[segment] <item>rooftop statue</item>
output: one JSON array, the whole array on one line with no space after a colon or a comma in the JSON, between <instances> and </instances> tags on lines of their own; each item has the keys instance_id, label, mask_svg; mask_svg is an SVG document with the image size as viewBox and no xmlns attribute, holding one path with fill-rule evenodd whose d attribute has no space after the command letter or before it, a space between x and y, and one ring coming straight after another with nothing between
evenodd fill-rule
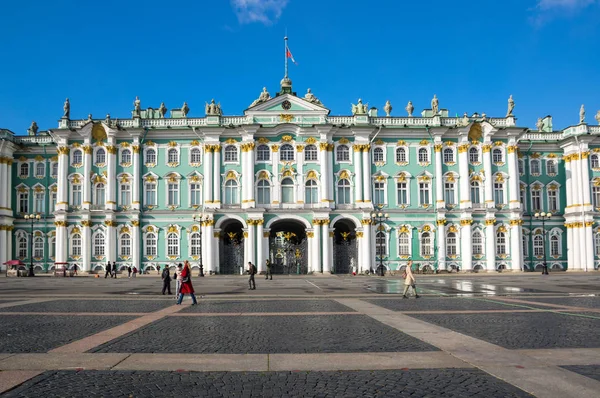
<instances>
[{"instance_id":1,"label":"rooftop statue","mask_svg":"<svg viewBox=\"0 0 600 398\"><path fill-rule=\"evenodd\" d=\"M368 102L367 104L363 104L361 99L359 97L357 105L351 104L352 110L352 114L354 115L358 115L367 114L368 106Z\"/></svg>"},{"instance_id":2,"label":"rooftop statue","mask_svg":"<svg viewBox=\"0 0 600 398\"><path fill-rule=\"evenodd\" d=\"M70 105L69 98L66 98L63 108L63 118L69 119L70 115Z\"/></svg>"},{"instance_id":3,"label":"rooftop statue","mask_svg":"<svg viewBox=\"0 0 600 398\"><path fill-rule=\"evenodd\" d=\"M307 92L304 97L305 100L311 103L317 104L318 105L322 105L321 101L312 93L310 87L309 89L308 87Z\"/></svg>"},{"instance_id":4,"label":"rooftop statue","mask_svg":"<svg viewBox=\"0 0 600 398\"><path fill-rule=\"evenodd\" d=\"M585 123L585 108L583 104L582 104L580 108L579 116L580 120L579 123L581 124Z\"/></svg>"},{"instance_id":5,"label":"rooftop statue","mask_svg":"<svg viewBox=\"0 0 600 398\"><path fill-rule=\"evenodd\" d=\"M206 115L221 115L222 113L221 107L220 104L216 104L214 99L212 99L210 103L206 103L205 108Z\"/></svg>"},{"instance_id":6,"label":"rooftop statue","mask_svg":"<svg viewBox=\"0 0 600 398\"><path fill-rule=\"evenodd\" d=\"M508 109L506 117L513 116L513 112L515 105L515 103L511 94L508 100Z\"/></svg>"},{"instance_id":7,"label":"rooftop statue","mask_svg":"<svg viewBox=\"0 0 600 398\"><path fill-rule=\"evenodd\" d=\"M88 114L88 118L87 121L90 122L93 120L92 114L90 114L92 113Z\"/></svg>"},{"instance_id":8,"label":"rooftop statue","mask_svg":"<svg viewBox=\"0 0 600 398\"><path fill-rule=\"evenodd\" d=\"M159 112L159 116L160 118L164 118L166 113L167 113L167 109L164 103L165 102L161 102L160 106L158 110Z\"/></svg>"},{"instance_id":9,"label":"rooftop statue","mask_svg":"<svg viewBox=\"0 0 600 398\"><path fill-rule=\"evenodd\" d=\"M28 135L33 136L37 135L39 129L37 123L34 121L32 121L31 125L28 130Z\"/></svg>"},{"instance_id":10,"label":"rooftop statue","mask_svg":"<svg viewBox=\"0 0 600 398\"><path fill-rule=\"evenodd\" d=\"M466 111L463 116L462 121L463 126L465 126L469 125L470 121L469 117Z\"/></svg>"},{"instance_id":11,"label":"rooftop statue","mask_svg":"<svg viewBox=\"0 0 600 398\"><path fill-rule=\"evenodd\" d=\"M406 109L407 113L408 113L408 117L412 117L413 115L414 109L414 105L413 107L412 101L409 101L405 109Z\"/></svg>"},{"instance_id":12,"label":"rooftop statue","mask_svg":"<svg viewBox=\"0 0 600 398\"><path fill-rule=\"evenodd\" d=\"M133 113L134 117L140 117L141 115L141 102L138 96L136 96L136 100L135 98L133 105L134 105L134 111Z\"/></svg>"},{"instance_id":13,"label":"rooftop statue","mask_svg":"<svg viewBox=\"0 0 600 398\"><path fill-rule=\"evenodd\" d=\"M267 101L271 99L271 97L266 88L267 87L263 87L263 89L261 93L258 98L254 101L252 103L250 106L250 107L254 107L256 105Z\"/></svg>"},{"instance_id":14,"label":"rooftop statue","mask_svg":"<svg viewBox=\"0 0 600 398\"><path fill-rule=\"evenodd\" d=\"M184 103L181 109L182 117L187 117L187 115L190 109L189 108L186 101Z\"/></svg>"},{"instance_id":15,"label":"rooftop statue","mask_svg":"<svg viewBox=\"0 0 600 398\"><path fill-rule=\"evenodd\" d=\"M543 132L544 124L542 118L538 118L537 122L536 123L536 127L539 132Z\"/></svg>"},{"instance_id":16,"label":"rooftop statue","mask_svg":"<svg viewBox=\"0 0 600 398\"><path fill-rule=\"evenodd\" d=\"M434 96L431 102L431 106L432 110L434 116L438 114L439 112L439 101L436 95L434 93Z\"/></svg>"},{"instance_id":17,"label":"rooftop statue","mask_svg":"<svg viewBox=\"0 0 600 398\"><path fill-rule=\"evenodd\" d=\"M390 117L391 112L393 109L393 108L389 100L387 100L384 107L384 110L386 114L386 117Z\"/></svg>"},{"instance_id":18,"label":"rooftop statue","mask_svg":"<svg viewBox=\"0 0 600 398\"><path fill-rule=\"evenodd\" d=\"M595 118L599 125L600 125L600 109L595 116Z\"/></svg>"},{"instance_id":19,"label":"rooftop statue","mask_svg":"<svg viewBox=\"0 0 600 398\"><path fill-rule=\"evenodd\" d=\"M107 126L111 126L111 119L110 114L107 114L105 118L105 123Z\"/></svg>"}]
</instances>

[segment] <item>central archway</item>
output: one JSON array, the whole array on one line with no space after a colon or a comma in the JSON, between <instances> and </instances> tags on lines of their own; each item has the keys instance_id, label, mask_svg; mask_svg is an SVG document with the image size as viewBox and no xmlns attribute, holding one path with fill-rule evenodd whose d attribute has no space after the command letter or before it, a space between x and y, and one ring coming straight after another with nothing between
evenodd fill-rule
<instances>
[{"instance_id":1,"label":"central archway","mask_svg":"<svg viewBox=\"0 0 600 398\"><path fill-rule=\"evenodd\" d=\"M237 219L232 218L222 221L219 243L219 274L239 275L243 272L244 260L244 241L243 226L242 222Z\"/></svg>"},{"instance_id":2,"label":"central archway","mask_svg":"<svg viewBox=\"0 0 600 398\"><path fill-rule=\"evenodd\" d=\"M333 265L332 273L337 274L348 274L358 270L358 251L356 231L355 225L353 221L349 219L340 219L335 221L334 228Z\"/></svg>"},{"instance_id":3,"label":"central archway","mask_svg":"<svg viewBox=\"0 0 600 398\"><path fill-rule=\"evenodd\" d=\"M270 225L269 248L269 256L272 266L272 272L275 274L308 274L308 245L305 226L301 221L293 219L277 219Z\"/></svg>"}]
</instances>

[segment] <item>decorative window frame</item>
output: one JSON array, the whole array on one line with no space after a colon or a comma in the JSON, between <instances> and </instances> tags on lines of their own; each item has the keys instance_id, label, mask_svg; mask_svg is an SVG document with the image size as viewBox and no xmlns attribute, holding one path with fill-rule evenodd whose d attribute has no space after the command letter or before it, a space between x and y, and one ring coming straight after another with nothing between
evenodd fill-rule
<instances>
[{"instance_id":1,"label":"decorative window frame","mask_svg":"<svg viewBox=\"0 0 600 398\"><path fill-rule=\"evenodd\" d=\"M181 207L181 184L182 176L178 172L170 172L163 176L163 180L165 181L165 206L170 210L174 210L177 208ZM178 196L177 201L177 205L169 204L169 185L174 183L178 184L177 185L177 194ZM158 185L157 187L157 194L158 192Z\"/></svg>"},{"instance_id":2,"label":"decorative window frame","mask_svg":"<svg viewBox=\"0 0 600 398\"><path fill-rule=\"evenodd\" d=\"M385 143L378 140L375 144L376 145L371 145L371 159L373 159L373 163L378 167L383 167L387 162L387 147ZM379 149L382 151L382 155L383 160L381 161L375 161L375 151Z\"/></svg>"},{"instance_id":3,"label":"decorative window frame","mask_svg":"<svg viewBox=\"0 0 600 398\"><path fill-rule=\"evenodd\" d=\"M390 177L386 172L380 171L373 175L372 176L372 180L373 188L372 186L373 191L371 196L373 204L376 206L375 201L375 183L383 183L383 190L384 200L382 204L385 208L389 206L388 195L389 191L388 190L388 182Z\"/></svg>"},{"instance_id":4,"label":"decorative window frame","mask_svg":"<svg viewBox=\"0 0 600 398\"><path fill-rule=\"evenodd\" d=\"M593 231L593 238L594 252L594 256L598 258L600 258L600 227L596 227Z\"/></svg>"},{"instance_id":5,"label":"decorative window frame","mask_svg":"<svg viewBox=\"0 0 600 398\"><path fill-rule=\"evenodd\" d=\"M32 236L33 240L32 247L32 255L34 260L37 261L42 261L44 257L45 253L45 249L44 244L45 244L44 233L40 230L34 230ZM36 256L36 253L37 249L36 244L41 240L42 245L41 250L41 256Z\"/></svg>"},{"instance_id":6,"label":"decorative window frame","mask_svg":"<svg viewBox=\"0 0 600 398\"><path fill-rule=\"evenodd\" d=\"M31 188L25 184L21 183L14 188L16 192L16 199L15 203L17 212L19 214L26 214L31 213ZM25 212L20 212L21 208L20 197L21 194L26 194L27 206L27 211Z\"/></svg>"},{"instance_id":7,"label":"decorative window frame","mask_svg":"<svg viewBox=\"0 0 600 398\"><path fill-rule=\"evenodd\" d=\"M181 163L181 150L180 146L177 142L173 141L170 141L165 147L165 165L168 167L173 168L178 167ZM176 152L177 156L177 160L175 161L169 161L169 155L173 150Z\"/></svg>"},{"instance_id":8,"label":"decorative window frame","mask_svg":"<svg viewBox=\"0 0 600 398\"><path fill-rule=\"evenodd\" d=\"M204 155L203 147L196 141L192 141L191 145L188 149L188 165L192 167L200 167L202 164L203 159ZM193 161L193 152L197 150L198 151L199 161Z\"/></svg>"},{"instance_id":9,"label":"decorative window frame","mask_svg":"<svg viewBox=\"0 0 600 398\"><path fill-rule=\"evenodd\" d=\"M436 230L432 223L427 223L418 228L419 253L420 257L426 259L430 259L435 256L436 234ZM429 233L430 239L430 243L429 247L430 253L429 255L423 255L423 233Z\"/></svg>"},{"instance_id":10,"label":"decorative window frame","mask_svg":"<svg viewBox=\"0 0 600 398\"><path fill-rule=\"evenodd\" d=\"M31 174L31 163L28 158L22 157L21 157L17 163L17 171L18 171L17 175L19 179L28 179ZM23 164L27 166L27 173L22 173L23 168Z\"/></svg>"},{"instance_id":11,"label":"decorative window frame","mask_svg":"<svg viewBox=\"0 0 600 398\"><path fill-rule=\"evenodd\" d=\"M445 237L444 235L445 242L444 242L446 249L446 257L453 260L460 258L461 254L461 227L457 224L448 224L445 230ZM448 252L448 239L450 233L454 233L456 237L456 253L451 256Z\"/></svg>"},{"instance_id":12,"label":"decorative window frame","mask_svg":"<svg viewBox=\"0 0 600 398\"><path fill-rule=\"evenodd\" d=\"M546 196L547 210L553 214L555 214L559 212L561 208L560 192L561 186L558 182L553 180L554 181L549 182L545 187ZM556 208L552 213L550 210L550 191L556 191Z\"/></svg>"},{"instance_id":13,"label":"decorative window frame","mask_svg":"<svg viewBox=\"0 0 600 398\"><path fill-rule=\"evenodd\" d=\"M239 165L240 163L240 150L239 143L235 142L229 142L231 143L226 143L223 148L223 154L222 158L223 164L230 165ZM229 148L235 148L236 158L235 160L227 160L227 149ZM272 146L271 149L273 152L277 152L273 149L277 146Z\"/></svg>"},{"instance_id":14,"label":"decorative window frame","mask_svg":"<svg viewBox=\"0 0 600 398\"><path fill-rule=\"evenodd\" d=\"M143 159L144 165L148 168L154 168L158 164L159 156L159 151L157 146L154 142L150 141L149 141L144 144L143 151ZM155 155L155 162L147 162L147 153L149 150L153 150Z\"/></svg>"},{"instance_id":15,"label":"decorative window frame","mask_svg":"<svg viewBox=\"0 0 600 398\"><path fill-rule=\"evenodd\" d=\"M424 167L431 165L432 154L431 153L431 147L427 141L423 140L424 141L420 142L416 152L417 162L419 166ZM426 150L427 157L427 161L420 161L420 157L419 154L422 149Z\"/></svg>"},{"instance_id":16,"label":"decorative window frame","mask_svg":"<svg viewBox=\"0 0 600 398\"><path fill-rule=\"evenodd\" d=\"M15 252L15 257L22 260L29 258L30 254L30 248L29 235L26 231L19 229L14 232ZM21 256L20 240L25 239L25 256Z\"/></svg>"},{"instance_id":17,"label":"decorative window frame","mask_svg":"<svg viewBox=\"0 0 600 398\"><path fill-rule=\"evenodd\" d=\"M530 157L529 160L529 167L530 175L533 176L538 177L541 175L542 171L542 162L540 158L538 157ZM534 172L533 169L533 163L536 162L537 162L539 172Z\"/></svg>"},{"instance_id":18,"label":"decorative window frame","mask_svg":"<svg viewBox=\"0 0 600 398\"><path fill-rule=\"evenodd\" d=\"M221 186L222 192L222 205L232 207L239 207L241 203L241 192L240 175L237 171L233 170L229 170L224 174L222 176L222 182ZM230 204L225 204L226 194L226 183L231 180L236 181L237 193L234 203ZM271 185L273 189L273 184L271 184Z\"/></svg>"},{"instance_id":19,"label":"decorative window frame","mask_svg":"<svg viewBox=\"0 0 600 398\"><path fill-rule=\"evenodd\" d=\"M529 229L523 227L522 232L522 239L520 243L522 246L522 253L524 260L528 257L531 250L531 234Z\"/></svg>"},{"instance_id":20,"label":"decorative window frame","mask_svg":"<svg viewBox=\"0 0 600 398\"><path fill-rule=\"evenodd\" d=\"M71 150L69 154L69 165L74 168L77 169L82 167L83 166L84 154L84 150L77 145L78 146L74 146ZM81 158L81 162L75 162L75 153L79 153Z\"/></svg>"},{"instance_id":21,"label":"decorative window frame","mask_svg":"<svg viewBox=\"0 0 600 398\"><path fill-rule=\"evenodd\" d=\"M35 161L33 165L33 174L36 179L41 180L41 179L45 178L47 170L46 163L45 161ZM40 165L43 169L43 171L41 175L37 174L38 168Z\"/></svg>"},{"instance_id":22,"label":"decorative window frame","mask_svg":"<svg viewBox=\"0 0 600 398\"><path fill-rule=\"evenodd\" d=\"M558 168L559 163L558 159L555 154L549 154L546 156L545 163L545 172L547 176L551 177L555 177L558 175L559 171L559 166ZM554 168L556 172L553 173L548 171L548 168L550 164L554 164Z\"/></svg>"},{"instance_id":23,"label":"decorative window frame","mask_svg":"<svg viewBox=\"0 0 600 398\"><path fill-rule=\"evenodd\" d=\"M107 163L107 157L109 156L108 152L106 148L103 144L98 143L93 146L93 161L92 163L97 167L106 167ZM104 162L98 162L98 152L101 150L105 151L104 152Z\"/></svg>"},{"instance_id":24,"label":"decorative window frame","mask_svg":"<svg viewBox=\"0 0 600 398\"><path fill-rule=\"evenodd\" d=\"M477 166L481 165L482 153L482 151L480 145L476 144L471 144L473 145L470 145L468 150L467 153L468 161L470 165ZM475 162L471 161L471 156L470 156L472 148L473 150L474 148L477 152L477 157L478 161Z\"/></svg>"},{"instance_id":25,"label":"decorative window frame","mask_svg":"<svg viewBox=\"0 0 600 398\"><path fill-rule=\"evenodd\" d=\"M56 252L56 240L55 231L50 231L47 235L48 258L54 260L55 260Z\"/></svg>"},{"instance_id":26,"label":"decorative window frame","mask_svg":"<svg viewBox=\"0 0 600 398\"><path fill-rule=\"evenodd\" d=\"M67 227L68 241L68 250L67 248L69 258L78 261L83 258L84 247L83 242L83 235L82 226L72 224ZM73 247L73 239L75 235L79 235L80 240L80 244L79 248L80 250L80 254L74 254Z\"/></svg>"},{"instance_id":27,"label":"decorative window frame","mask_svg":"<svg viewBox=\"0 0 600 398\"><path fill-rule=\"evenodd\" d=\"M342 169L337 173L334 174L335 178L334 189L335 202L338 207L343 208L348 208L353 206L354 200L354 188L355 184L354 179L354 175L351 171L346 169ZM350 184L350 198L349 203L340 204L338 199L339 187L339 182L344 179L347 179Z\"/></svg>"},{"instance_id":28,"label":"decorative window frame","mask_svg":"<svg viewBox=\"0 0 600 398\"><path fill-rule=\"evenodd\" d=\"M304 163L318 163L320 158L320 154L319 147L314 143L308 143L308 141L306 145L304 148L304 153L303 155ZM313 147L316 154L316 159L307 159L306 157L306 153L308 152L307 148L308 149L312 150Z\"/></svg>"},{"instance_id":29,"label":"decorative window frame","mask_svg":"<svg viewBox=\"0 0 600 398\"><path fill-rule=\"evenodd\" d=\"M445 184L450 183L454 184L454 192L453 196L454 202L453 204L445 203L446 207L453 209L459 205L459 194L458 192L460 188L458 180L460 177L458 173L452 172L448 172L443 175L443 197L444 203L446 200L446 189Z\"/></svg>"},{"instance_id":30,"label":"decorative window frame","mask_svg":"<svg viewBox=\"0 0 600 398\"><path fill-rule=\"evenodd\" d=\"M500 224L494 226L494 256L504 260L510 256L510 230L508 226L504 224L500 223ZM504 247L505 245L505 253L499 254L498 251L498 236L499 232L504 234L505 242Z\"/></svg>"},{"instance_id":31,"label":"decorative window frame","mask_svg":"<svg viewBox=\"0 0 600 398\"><path fill-rule=\"evenodd\" d=\"M78 173L74 173L68 176L69 186L68 192L69 206L74 209L80 209L83 204L83 188L84 190L83 176ZM73 187L80 184L81 188L81 205L74 205L74 191Z\"/></svg>"},{"instance_id":32,"label":"decorative window frame","mask_svg":"<svg viewBox=\"0 0 600 398\"><path fill-rule=\"evenodd\" d=\"M53 157L49 164L49 172L48 170L46 171L50 173L50 178L55 179L55 181L58 177L58 161L53 159L56 157ZM53 174L53 171L56 164L56 174Z\"/></svg>"},{"instance_id":33,"label":"decorative window frame","mask_svg":"<svg viewBox=\"0 0 600 398\"><path fill-rule=\"evenodd\" d=\"M476 233L481 237L481 247L482 249L480 254L475 254L472 250L472 254L475 259L479 260L483 258L486 253L486 238L484 228L479 224L473 226L471 233L471 247L474 247L473 240Z\"/></svg>"},{"instance_id":34,"label":"decorative window frame","mask_svg":"<svg viewBox=\"0 0 600 398\"><path fill-rule=\"evenodd\" d=\"M589 163L590 163L590 167L593 171L600 172L600 153L593 153L588 157L590 158ZM596 159L595 163L599 166L596 167L593 167L594 161L594 159Z\"/></svg>"},{"instance_id":35,"label":"decorative window frame","mask_svg":"<svg viewBox=\"0 0 600 398\"><path fill-rule=\"evenodd\" d=\"M142 230L143 235L142 236L143 241L142 248L142 256L146 259L151 261L157 258L159 253L159 235L160 229L156 226L151 224L143 227ZM156 255L149 255L147 252L147 238L149 234L154 234L156 237L156 245L154 246L156 249Z\"/></svg>"},{"instance_id":36,"label":"decorative window frame","mask_svg":"<svg viewBox=\"0 0 600 398\"><path fill-rule=\"evenodd\" d=\"M389 261L391 256L390 255L390 245L392 229L386 222L381 222L374 230L375 245L373 253L378 260L377 253L377 249L379 246L377 243L377 234L381 232L384 234L385 241L385 245L384 256Z\"/></svg>"},{"instance_id":37,"label":"decorative window frame","mask_svg":"<svg viewBox=\"0 0 600 398\"><path fill-rule=\"evenodd\" d=\"M412 231L413 227L408 224L403 224L396 227L397 239L397 254L399 259L405 259L412 258L413 250L413 242ZM405 254L401 255L400 252L400 237L403 233L408 235L408 255Z\"/></svg>"},{"instance_id":38,"label":"decorative window frame","mask_svg":"<svg viewBox=\"0 0 600 398\"><path fill-rule=\"evenodd\" d=\"M131 147L129 144L124 142L125 143L121 143L121 147L120 145L118 152L119 160L119 165L122 167L127 168L132 166L133 156L134 156L133 151ZM123 155L124 151L129 151L130 162L124 162ZM126 144L128 145L123 145Z\"/></svg>"},{"instance_id":39,"label":"decorative window frame","mask_svg":"<svg viewBox=\"0 0 600 398\"><path fill-rule=\"evenodd\" d=\"M484 181L480 174L472 174L469 180L469 198L472 208L476 204L482 207L485 203L485 196ZM478 186L479 202L474 202L472 195L472 184L477 181Z\"/></svg>"},{"instance_id":40,"label":"decorative window frame","mask_svg":"<svg viewBox=\"0 0 600 398\"><path fill-rule=\"evenodd\" d=\"M428 208L433 206L433 175L428 172L422 172L417 178L417 188L418 206L424 208ZM429 185L428 191L428 195L429 203L425 204L421 203L420 193L420 189L419 184L425 182Z\"/></svg>"},{"instance_id":41,"label":"decorative window frame","mask_svg":"<svg viewBox=\"0 0 600 398\"><path fill-rule=\"evenodd\" d=\"M293 142L291 141L289 142L285 142L280 145L278 152L279 159L278 160L279 162L284 164L291 163L295 163L297 160L297 158L296 149ZM292 154L292 159L283 159L283 150L281 150L285 147L289 147L292 149L285 149L290 153Z\"/></svg>"},{"instance_id":42,"label":"decorative window frame","mask_svg":"<svg viewBox=\"0 0 600 398\"><path fill-rule=\"evenodd\" d=\"M492 190L493 198L490 198L493 200L496 207L502 209L508 205L508 181L507 183L508 176L503 172L497 172L493 174L492 186ZM502 189L503 193L503 204L495 203L496 196L495 193L495 183L502 183L503 185Z\"/></svg>"},{"instance_id":43,"label":"decorative window frame","mask_svg":"<svg viewBox=\"0 0 600 398\"><path fill-rule=\"evenodd\" d=\"M394 178L394 182L395 184L394 189L396 206L399 208L404 209L411 206L411 181L413 178L411 174L407 171L402 171L397 174ZM398 198L398 189L397 184L402 182L406 184L407 198L407 204L400 204Z\"/></svg>"},{"instance_id":44,"label":"decorative window frame","mask_svg":"<svg viewBox=\"0 0 600 398\"><path fill-rule=\"evenodd\" d=\"M529 195L528 195L530 199L529 204L532 212L536 212L543 211L545 207L544 199L544 195L545 185L537 180L530 184L529 189ZM540 202L540 208L536 209L534 205L534 199L533 192L539 192Z\"/></svg>"},{"instance_id":45,"label":"decorative window frame","mask_svg":"<svg viewBox=\"0 0 600 398\"><path fill-rule=\"evenodd\" d=\"M441 152L442 158L442 163L447 166L452 166L456 165L457 161L457 156L455 144L454 142L449 141L447 142L443 143ZM452 161L447 162L445 158L445 153L447 150L451 151L452 155Z\"/></svg>"},{"instance_id":46,"label":"decorative window frame","mask_svg":"<svg viewBox=\"0 0 600 398\"><path fill-rule=\"evenodd\" d=\"M272 161L272 157L271 150L270 146L266 143L260 142L256 147L254 157L255 155L255 160L254 158L255 163L271 163ZM258 155L259 153L259 149L264 148L262 147L266 148L266 153L268 153L268 159L264 160L265 159L259 159Z\"/></svg>"},{"instance_id":47,"label":"decorative window frame","mask_svg":"<svg viewBox=\"0 0 600 398\"><path fill-rule=\"evenodd\" d=\"M490 152L492 160L492 164L496 166L504 166L506 163L506 156L505 143L504 143L500 141L495 141L497 142L494 142ZM494 161L494 151L498 149L501 151L501 161Z\"/></svg>"},{"instance_id":48,"label":"decorative window frame","mask_svg":"<svg viewBox=\"0 0 600 398\"><path fill-rule=\"evenodd\" d=\"M117 235L117 255L120 260L129 261L131 258L134 251L134 246L132 229L131 225L127 224L119 225L117 229L118 230ZM122 239L125 234L129 235L129 248L130 254L128 255L122 253Z\"/></svg>"},{"instance_id":49,"label":"decorative window frame","mask_svg":"<svg viewBox=\"0 0 600 398\"><path fill-rule=\"evenodd\" d=\"M541 227L536 227L531 235L532 244L533 256L534 257L539 260L543 259L544 255L544 251L547 251L547 245L544 241L545 237L545 232ZM542 255L536 255L535 252L535 247L536 237L540 237L542 243L541 247L542 251Z\"/></svg>"},{"instance_id":50,"label":"decorative window frame","mask_svg":"<svg viewBox=\"0 0 600 398\"><path fill-rule=\"evenodd\" d=\"M199 260L200 256L192 254L192 239L195 234L199 235L200 243L199 248L201 252L202 248L202 237L201 224L195 223L187 229L187 256L195 261Z\"/></svg>"},{"instance_id":51,"label":"decorative window frame","mask_svg":"<svg viewBox=\"0 0 600 398\"><path fill-rule=\"evenodd\" d=\"M38 213L40 214L45 213L46 203L46 190L45 188L42 184L38 183L32 187L33 195L31 196L32 202L32 207L33 213ZM36 196L41 193L42 195L42 209L38 209L36 205L37 200Z\"/></svg>"},{"instance_id":52,"label":"decorative window frame","mask_svg":"<svg viewBox=\"0 0 600 398\"><path fill-rule=\"evenodd\" d=\"M104 248L107 241L107 231L105 227L100 224L97 224L92 227L91 244L91 255L95 260L100 261L105 259L107 255L105 247L104 250L104 254L100 255L96 255L95 248L95 239L98 234L102 235L104 239Z\"/></svg>"},{"instance_id":53,"label":"decorative window frame","mask_svg":"<svg viewBox=\"0 0 600 398\"><path fill-rule=\"evenodd\" d=\"M345 140L343 141L341 140L334 143L335 163L338 164L343 164L350 165L352 164L353 158L352 154L353 152L352 147L348 141L349 140ZM348 154L348 160L340 160L338 151L340 147L345 147Z\"/></svg>"},{"instance_id":54,"label":"decorative window frame","mask_svg":"<svg viewBox=\"0 0 600 398\"><path fill-rule=\"evenodd\" d=\"M321 194L320 173L315 170L309 170L305 175L303 181L302 191L303 195L303 200L305 205L314 206L318 206L320 202ZM316 183L317 197L317 201L314 203L306 203L306 191L307 187L306 186L309 181L313 181Z\"/></svg>"},{"instance_id":55,"label":"decorative window frame","mask_svg":"<svg viewBox=\"0 0 600 398\"><path fill-rule=\"evenodd\" d=\"M562 236L564 232L560 227L554 227L549 231L547 240L548 244L548 253L550 257L554 259L560 259L563 255L563 240ZM558 254L553 256L552 251L552 238L557 236L558 240Z\"/></svg>"},{"instance_id":56,"label":"decorative window frame","mask_svg":"<svg viewBox=\"0 0 600 398\"><path fill-rule=\"evenodd\" d=\"M159 206L158 201L159 180L159 176L152 172L149 172L142 176L142 190L144 207L151 210ZM146 203L147 191L146 183L156 183L156 188L154 198L154 205L149 205Z\"/></svg>"},{"instance_id":57,"label":"decorative window frame","mask_svg":"<svg viewBox=\"0 0 600 398\"><path fill-rule=\"evenodd\" d=\"M204 202L204 191L203 178L202 174L198 173L196 170L186 176L188 190L187 195L187 200L190 208L196 209L200 207ZM200 204L192 205L192 187L193 183L200 186Z\"/></svg>"},{"instance_id":58,"label":"decorative window frame","mask_svg":"<svg viewBox=\"0 0 600 398\"><path fill-rule=\"evenodd\" d=\"M117 175L117 202L119 207L123 210L128 210L132 207L133 199L133 177L128 172L124 172ZM129 187L130 199L130 203L126 204L122 204L122 185L126 185Z\"/></svg>"},{"instance_id":59,"label":"decorative window frame","mask_svg":"<svg viewBox=\"0 0 600 398\"><path fill-rule=\"evenodd\" d=\"M525 163L523 159L519 157L517 165L517 170L520 176L524 176L525 172Z\"/></svg>"},{"instance_id":60,"label":"decorative window frame","mask_svg":"<svg viewBox=\"0 0 600 398\"><path fill-rule=\"evenodd\" d=\"M165 257L169 260L173 261L179 259L181 256L181 235L182 229L179 225L173 224L169 224L165 229L165 242L164 240L165 248ZM177 237L177 255L169 255L169 236L174 233Z\"/></svg>"},{"instance_id":61,"label":"decorative window frame","mask_svg":"<svg viewBox=\"0 0 600 398\"><path fill-rule=\"evenodd\" d=\"M397 145L394 149L394 160L396 165L401 166L405 166L409 164L410 162L410 152L409 147L406 142L401 140L402 141L398 141ZM400 149L404 150L405 160L406 161L398 161L397 158L397 154L399 149Z\"/></svg>"},{"instance_id":62,"label":"decorative window frame","mask_svg":"<svg viewBox=\"0 0 600 398\"><path fill-rule=\"evenodd\" d=\"M261 207L266 206L270 206L271 202L273 189L272 176L271 172L265 169L259 171L255 174L254 193L254 197L256 200L256 205ZM269 203L258 203L258 191L259 187L258 184L262 181L267 181L269 188Z\"/></svg>"}]
</instances>

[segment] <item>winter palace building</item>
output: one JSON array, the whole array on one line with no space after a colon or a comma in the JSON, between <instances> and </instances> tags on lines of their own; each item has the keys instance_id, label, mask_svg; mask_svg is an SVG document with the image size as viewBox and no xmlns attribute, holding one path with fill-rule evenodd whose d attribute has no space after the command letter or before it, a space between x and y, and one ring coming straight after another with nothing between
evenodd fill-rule
<instances>
[{"instance_id":1,"label":"winter palace building","mask_svg":"<svg viewBox=\"0 0 600 398\"><path fill-rule=\"evenodd\" d=\"M600 126L587 125L582 107L579 124L555 131L550 116L539 119L535 130L518 126L511 97L505 118L478 114L450 117L434 97L431 107L414 116L411 102L406 107L406 116L395 116L388 101L382 112L357 101L350 116L334 116L309 89L306 95L295 95L290 80L284 77L279 92L272 96L265 89L241 116L223 116L219 103L206 103L204 118L189 116L189 106L168 110L163 106L143 109L137 97L129 119L71 119L68 99L57 128L41 131L34 122L25 137L0 129L0 263L17 258L41 271L52 270L58 262L101 273L108 261L150 270L188 260L208 274L239 274L242 266L251 260L263 272L268 258L279 273L343 273L373 271L381 264L387 269L399 269L410 257L421 269L479 271L539 269L545 260L552 270L595 270L600 262ZM535 213L550 213L543 221ZM40 219L25 219L30 214L40 215Z\"/></svg>"}]
</instances>

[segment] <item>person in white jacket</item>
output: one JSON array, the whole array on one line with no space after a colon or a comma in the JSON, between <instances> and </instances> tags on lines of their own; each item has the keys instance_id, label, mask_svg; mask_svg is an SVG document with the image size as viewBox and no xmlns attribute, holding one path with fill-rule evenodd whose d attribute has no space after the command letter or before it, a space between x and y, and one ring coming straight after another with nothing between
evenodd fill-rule
<instances>
[{"instance_id":1,"label":"person in white jacket","mask_svg":"<svg viewBox=\"0 0 600 398\"><path fill-rule=\"evenodd\" d=\"M415 295L415 299L420 297L417 292L416 287L414 274L412 272L412 265L413 261L409 260L406 267L403 277L405 278L403 298L406 299L408 298L407 294L410 286L412 289Z\"/></svg>"}]
</instances>

